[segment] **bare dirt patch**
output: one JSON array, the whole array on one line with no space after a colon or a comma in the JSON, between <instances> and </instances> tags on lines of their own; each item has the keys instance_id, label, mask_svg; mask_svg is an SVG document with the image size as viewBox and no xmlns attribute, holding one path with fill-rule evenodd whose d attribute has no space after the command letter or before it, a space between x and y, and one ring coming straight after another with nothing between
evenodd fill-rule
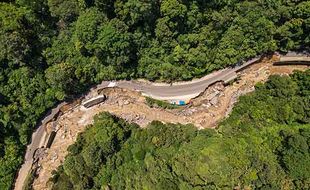
<instances>
[{"instance_id":1,"label":"bare dirt patch","mask_svg":"<svg viewBox=\"0 0 310 190\"><path fill-rule=\"evenodd\" d=\"M50 149L44 151L38 162L39 168L38 175L33 184L33 188L36 190L50 189L48 182L51 176L51 172L63 163L64 159L67 154L67 148L74 143L79 133L85 130L86 126L92 123L94 115L106 111L116 115L130 122L134 122L138 124L142 127L146 127L152 120L159 120L163 122L180 123L185 124L192 123L199 128L214 128L224 118L231 112L233 106L237 101L239 96L254 90L255 84L259 82L265 82L271 74L289 74L296 70L305 70L308 66L272 66L272 59L265 60L250 67L241 72L238 80L231 85L225 87L222 83L215 84L207 89L202 95L192 100L190 104L181 108L173 110L166 110L158 108L150 108L145 103L145 98L140 93L117 88L113 88L105 89L99 92L95 91L91 92L87 95L88 98L100 94L104 94L109 97L105 102L88 109L77 106L73 109L64 113L59 119L57 127L58 131L53 144Z\"/></svg>"}]
</instances>

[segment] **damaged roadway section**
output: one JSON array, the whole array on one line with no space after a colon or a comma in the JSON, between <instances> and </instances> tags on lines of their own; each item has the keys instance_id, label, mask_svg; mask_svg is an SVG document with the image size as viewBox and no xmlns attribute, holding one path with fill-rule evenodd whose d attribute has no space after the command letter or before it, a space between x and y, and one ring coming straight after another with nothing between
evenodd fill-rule
<instances>
[{"instance_id":1,"label":"damaged roadway section","mask_svg":"<svg viewBox=\"0 0 310 190\"><path fill-rule=\"evenodd\" d=\"M108 99L105 104L100 104L88 110L83 110L76 101L74 105L68 105L64 104L61 108L67 106L70 108L63 111L64 115L57 115L60 111L54 110L44 119L37 131L33 134L32 143L28 146L24 164L20 170L14 189L21 189L29 171L33 165L33 159L34 151L43 146L47 141L48 134L46 126L51 126L51 124L46 125L47 122L59 118L59 123L55 128L60 131L56 135L54 143L49 150L41 151L37 154L35 167L41 169L38 172L38 177L34 183L34 189L48 189L46 183L50 176L51 169L55 169L62 162L68 146L74 142L78 133L84 130L86 125L91 124L94 115L103 111L108 111L130 122L135 122L144 127L150 122L154 120L159 120L164 122L181 123L191 123L200 128L213 127L228 114L239 96L253 90L255 83L265 81L269 75L278 72L273 72L274 66L272 66L273 61L264 61L254 65L244 71L243 69L260 60L254 59L238 67L225 69L211 74L201 79L196 80L184 83L179 83L171 86L168 84L150 84L138 81L132 81L104 82L91 90L91 91L84 99L88 99L104 93L108 95ZM140 91L144 95L173 102L179 99L186 100L192 99L190 104L177 110L164 110L160 108L149 108L145 103L145 98L141 96ZM235 79L237 71L241 81L224 88L223 84ZM292 67L286 66L278 73L291 73ZM108 87L120 87L118 88L106 88ZM305 70L306 66L300 68ZM204 90L210 86L207 91ZM69 131L69 135L65 135ZM294 66L294 69L298 67Z\"/></svg>"},{"instance_id":2,"label":"damaged roadway section","mask_svg":"<svg viewBox=\"0 0 310 190\"><path fill-rule=\"evenodd\" d=\"M211 85L217 82L221 81L225 83L235 79L237 76L236 72L258 61L260 58L254 58L243 64L234 68L229 68L218 71L210 74L200 79L189 82L179 83L175 85L159 84L148 83L136 81L118 81L116 82L104 81L90 91L96 91L107 88L112 87L118 87L124 89L140 92L145 96L148 96L157 99L162 100L166 100L172 103L184 102L188 103L191 99L196 97L200 95L203 91ZM15 190L21 190L29 172L33 166L35 158L35 151L45 146L48 140L48 136L45 128L46 124L54 119L59 113L61 108L68 104L64 102L60 104L49 113L47 115L40 123L38 129L34 132L32 136L32 140L31 144L27 146L27 150L24 163L19 171L18 176L15 183ZM87 100L90 97L86 97Z\"/></svg>"},{"instance_id":3,"label":"damaged roadway section","mask_svg":"<svg viewBox=\"0 0 310 190\"><path fill-rule=\"evenodd\" d=\"M45 189L50 189L48 181L51 176L51 172L61 165L67 153L68 146L74 143L79 133L84 131L88 125L93 122L93 116L101 112L107 111L130 122L134 122L138 124L142 127L146 127L152 120L159 120L165 122L179 123L186 124L191 123L200 128L215 127L230 111L233 105L237 100L239 96L254 90L254 87L257 82L265 82L271 74L289 74L296 69L305 70L307 66L286 66L276 67L272 65L273 60L264 60L240 72L237 81L230 85L225 86L222 82L215 83L199 96L191 100L189 104L180 108L171 110L166 110L159 107L155 108L148 107L145 103L145 98L138 92L120 88L107 88L99 90L94 90L89 93L87 98L95 97L102 94L107 95L108 99L103 103L101 103L88 109L83 108L83 106L77 106L73 109L69 110L59 117L57 128L58 132L50 149L46 149L44 155L39 159L38 163L39 167L36 179L33 184L33 188L38 190Z\"/></svg>"},{"instance_id":4,"label":"damaged roadway section","mask_svg":"<svg viewBox=\"0 0 310 190\"><path fill-rule=\"evenodd\" d=\"M172 103L177 103L181 101L185 102L189 102L191 99L196 97L203 92L207 88L211 85L217 82L229 83L231 81L237 78L237 72L255 63L261 59L258 57L252 59L241 65L233 68L229 68L221 70L206 76L199 80L194 81L187 83L186 82L182 83L167 85L168 84L161 85L149 83L147 84L142 82L134 81L120 81L113 83L113 85L124 89L140 91L144 96L148 96L160 100L166 100ZM97 87L101 88L105 88L112 84L105 81Z\"/></svg>"}]
</instances>

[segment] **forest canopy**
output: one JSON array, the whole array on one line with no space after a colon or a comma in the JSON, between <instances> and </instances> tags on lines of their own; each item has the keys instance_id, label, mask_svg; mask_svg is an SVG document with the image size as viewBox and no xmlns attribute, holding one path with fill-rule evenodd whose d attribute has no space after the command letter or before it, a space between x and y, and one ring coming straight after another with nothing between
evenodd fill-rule
<instances>
[{"instance_id":1,"label":"forest canopy","mask_svg":"<svg viewBox=\"0 0 310 190\"><path fill-rule=\"evenodd\" d=\"M88 89L90 85L106 80L141 78L166 81L185 80L202 76L215 70L234 65L248 58L277 50L284 52L291 50L309 49L310 39L310 2L305 0L288 0L284 1L270 0L243 1L231 0L208 0L83 0L1 0L0 5L0 189L10 189L17 169L21 164L25 146L29 141L30 135L39 119L52 107L60 101L67 99Z\"/></svg>"},{"instance_id":2,"label":"forest canopy","mask_svg":"<svg viewBox=\"0 0 310 190\"><path fill-rule=\"evenodd\" d=\"M267 83L257 85L254 93L241 97L229 118L222 122L217 130L210 129L198 130L193 125L166 124L156 121L152 122L147 128L143 129L134 124L129 124L118 118L107 113L102 113L95 118L95 123L79 136L77 142L68 148L69 154L66 158L64 164L55 171L52 180L54 190L79 189L130 189L266 189L309 189L310 183L310 112L309 108L310 78L310 70L304 73L298 72L290 77L271 76Z\"/></svg>"}]
</instances>

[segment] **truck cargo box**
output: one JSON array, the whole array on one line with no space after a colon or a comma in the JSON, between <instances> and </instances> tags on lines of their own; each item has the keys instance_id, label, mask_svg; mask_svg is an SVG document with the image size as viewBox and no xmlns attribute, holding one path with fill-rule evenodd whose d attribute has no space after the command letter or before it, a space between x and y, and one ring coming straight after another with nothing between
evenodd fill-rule
<instances>
[{"instance_id":1,"label":"truck cargo box","mask_svg":"<svg viewBox=\"0 0 310 190\"><path fill-rule=\"evenodd\" d=\"M82 104L85 108L89 108L100 103L104 102L106 100L106 96L104 95L100 95L102 96L98 96L94 98L88 100L82 103L84 104Z\"/></svg>"}]
</instances>

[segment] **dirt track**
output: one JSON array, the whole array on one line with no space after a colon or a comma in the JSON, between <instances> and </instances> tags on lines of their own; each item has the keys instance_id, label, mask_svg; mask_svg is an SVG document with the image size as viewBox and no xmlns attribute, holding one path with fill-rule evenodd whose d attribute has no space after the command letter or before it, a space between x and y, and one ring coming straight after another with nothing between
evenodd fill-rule
<instances>
[{"instance_id":1,"label":"dirt track","mask_svg":"<svg viewBox=\"0 0 310 190\"><path fill-rule=\"evenodd\" d=\"M154 120L159 120L164 122L183 123L191 123L200 128L211 128L216 126L231 110L232 106L237 100L239 96L254 90L254 85L258 82L264 82L272 74L290 74L294 69L305 70L308 66L283 66L279 67L273 66L271 59L251 66L242 72L238 81L231 85L225 87L219 83L207 89L205 93L193 100L189 106L174 110L165 110L158 108L149 108L145 103L145 99L139 93L116 88L103 90L101 93L108 95L108 99L105 103L98 105L86 110L79 106L63 115L59 119L59 123L57 127L59 129L52 147L46 151L39 162L40 168L38 174L38 178L34 181L33 188L36 190L49 189L48 179L51 177L51 171L56 169L63 161L69 145L73 144L78 134L86 129L84 128L93 122L93 116L103 111L107 111L131 122L136 122L142 127L146 127L148 123ZM94 96L92 92L89 96Z\"/></svg>"}]
</instances>

